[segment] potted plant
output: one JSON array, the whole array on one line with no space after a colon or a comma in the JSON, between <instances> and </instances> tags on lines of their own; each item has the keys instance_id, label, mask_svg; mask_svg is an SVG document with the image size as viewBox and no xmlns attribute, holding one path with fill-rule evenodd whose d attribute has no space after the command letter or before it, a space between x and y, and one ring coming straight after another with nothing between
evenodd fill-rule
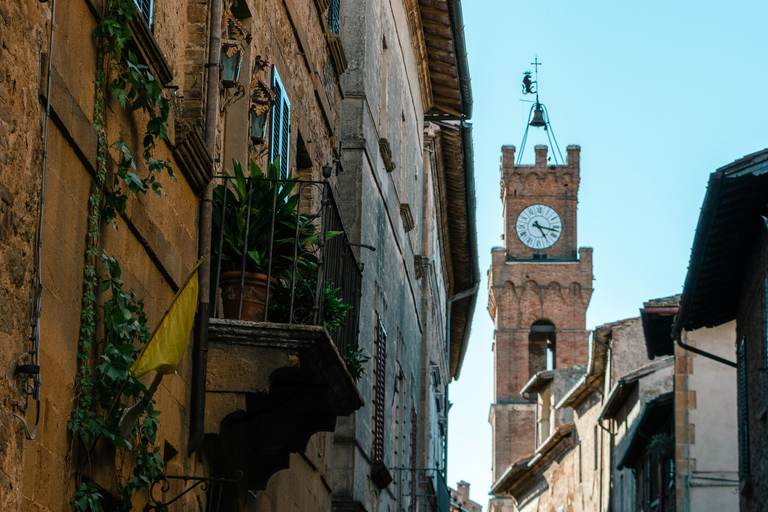
<instances>
[{"instance_id":1,"label":"potted plant","mask_svg":"<svg viewBox=\"0 0 768 512\"><path fill-rule=\"evenodd\" d=\"M214 223L213 250L213 262L221 261L220 285L225 318L237 319L241 292L243 297L241 320L261 321L264 317L268 274L271 278L270 289L293 267L295 258L298 271L316 268L317 259L308 248L319 241L320 235L314 222L316 216L297 212L298 194L293 194L297 181L280 180L279 158L268 165L266 176L255 162L250 163L250 179L247 179L240 163L233 159L233 173L225 172L229 179L214 189L213 219ZM326 232L326 239L335 236L339 232ZM242 292L240 288L241 278L244 282Z\"/></svg>"}]
</instances>

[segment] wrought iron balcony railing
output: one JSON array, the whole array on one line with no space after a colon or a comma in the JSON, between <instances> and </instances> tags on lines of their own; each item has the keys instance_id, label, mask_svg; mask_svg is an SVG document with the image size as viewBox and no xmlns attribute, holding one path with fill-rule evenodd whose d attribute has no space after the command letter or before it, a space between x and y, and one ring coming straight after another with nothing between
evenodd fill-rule
<instances>
[{"instance_id":1,"label":"wrought iron balcony railing","mask_svg":"<svg viewBox=\"0 0 768 512\"><path fill-rule=\"evenodd\" d=\"M450 495L443 471L435 468L392 468L396 475L396 479L398 498L398 510L406 510L410 512L450 512Z\"/></svg>"},{"instance_id":2,"label":"wrought iron balcony railing","mask_svg":"<svg viewBox=\"0 0 768 512\"><path fill-rule=\"evenodd\" d=\"M218 176L214 196L212 245L212 290L213 316L226 319L325 326L342 356L357 348L358 324L362 271L352 250L328 182L252 178L236 172L234 176Z\"/></svg>"}]
</instances>

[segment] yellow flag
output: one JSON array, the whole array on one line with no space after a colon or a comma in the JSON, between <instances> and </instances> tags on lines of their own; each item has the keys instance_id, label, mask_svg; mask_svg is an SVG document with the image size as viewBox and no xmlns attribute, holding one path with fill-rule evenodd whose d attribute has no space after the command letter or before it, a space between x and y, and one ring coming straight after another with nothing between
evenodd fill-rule
<instances>
[{"instance_id":1,"label":"yellow flag","mask_svg":"<svg viewBox=\"0 0 768 512\"><path fill-rule=\"evenodd\" d=\"M165 313L163 317L131 368L131 374L135 377L139 377L150 371L155 370L160 374L174 374L186 348L193 326L198 294L198 268L202 262L202 257L196 264L193 270L177 293L170 307Z\"/></svg>"}]
</instances>

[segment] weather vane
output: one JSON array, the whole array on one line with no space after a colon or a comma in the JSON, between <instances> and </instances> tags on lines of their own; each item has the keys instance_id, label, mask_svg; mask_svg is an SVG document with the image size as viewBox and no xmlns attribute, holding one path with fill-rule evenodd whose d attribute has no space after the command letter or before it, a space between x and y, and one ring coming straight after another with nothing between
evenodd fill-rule
<instances>
[{"instance_id":1,"label":"weather vane","mask_svg":"<svg viewBox=\"0 0 768 512\"><path fill-rule=\"evenodd\" d=\"M530 64L535 67L533 72L529 71L525 71L522 83L522 92L524 95L529 94L536 94L536 102L532 105L522 142L517 164L520 164L523 156L528 133L528 129L532 126L536 128L543 127L547 135L550 145L553 149L552 153L555 159L555 164L558 164L558 157L564 163L562 156L549 120L549 115L545 106L539 101L538 80L538 68L541 64L535 55L535 60ZM532 80L532 75L536 79Z\"/></svg>"},{"instance_id":2,"label":"weather vane","mask_svg":"<svg viewBox=\"0 0 768 512\"><path fill-rule=\"evenodd\" d=\"M525 71L524 74L522 90L523 94L538 94L537 82L538 84L538 66L543 65L538 62L537 55L534 62L530 64L533 65L535 70L536 80L532 81L531 79L532 71Z\"/></svg>"}]
</instances>

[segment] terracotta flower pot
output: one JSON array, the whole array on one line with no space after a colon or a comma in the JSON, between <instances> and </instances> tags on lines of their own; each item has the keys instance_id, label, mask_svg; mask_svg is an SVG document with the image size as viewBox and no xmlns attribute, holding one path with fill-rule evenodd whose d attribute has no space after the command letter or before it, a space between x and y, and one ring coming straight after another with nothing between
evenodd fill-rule
<instances>
[{"instance_id":1,"label":"terracotta flower pot","mask_svg":"<svg viewBox=\"0 0 768 512\"><path fill-rule=\"evenodd\" d=\"M242 309L240 319L250 321L264 321L267 280L267 275L261 274L246 272L244 278ZM220 281L221 295L224 315L225 319L238 319L238 313L241 290L240 289L241 271L228 271L221 274ZM270 297L272 297L277 280L272 277L270 287Z\"/></svg>"}]
</instances>

